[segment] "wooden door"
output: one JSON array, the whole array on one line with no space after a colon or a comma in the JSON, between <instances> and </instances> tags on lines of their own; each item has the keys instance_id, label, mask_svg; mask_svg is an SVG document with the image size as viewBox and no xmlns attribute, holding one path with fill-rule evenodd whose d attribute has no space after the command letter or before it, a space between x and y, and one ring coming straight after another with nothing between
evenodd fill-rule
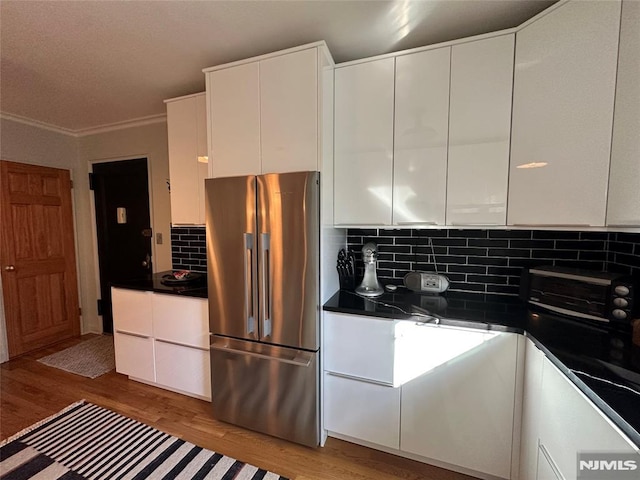
<instances>
[{"instance_id":1,"label":"wooden door","mask_svg":"<svg viewBox=\"0 0 640 480\"><path fill-rule=\"evenodd\" d=\"M78 295L70 179L70 171L4 161L0 161L0 245L0 259L3 289L9 357L13 357L80 334Z\"/></svg>"}]
</instances>

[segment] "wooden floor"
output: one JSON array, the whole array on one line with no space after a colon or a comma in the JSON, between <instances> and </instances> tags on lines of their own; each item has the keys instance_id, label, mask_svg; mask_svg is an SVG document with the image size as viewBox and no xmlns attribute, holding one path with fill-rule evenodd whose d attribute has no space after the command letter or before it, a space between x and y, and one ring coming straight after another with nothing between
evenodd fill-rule
<instances>
[{"instance_id":1,"label":"wooden floor","mask_svg":"<svg viewBox=\"0 0 640 480\"><path fill-rule=\"evenodd\" d=\"M40 420L57 412L72 403L82 399L123 414L190 442L293 479L304 480L349 479L421 479L448 480L473 478L338 440L329 437L324 448L312 449L216 421L210 416L210 403L129 380L126 376L111 372L95 379L90 379L40 364L36 359L78 343L78 338L10 361L0 365L0 439L6 438Z\"/></svg>"}]
</instances>

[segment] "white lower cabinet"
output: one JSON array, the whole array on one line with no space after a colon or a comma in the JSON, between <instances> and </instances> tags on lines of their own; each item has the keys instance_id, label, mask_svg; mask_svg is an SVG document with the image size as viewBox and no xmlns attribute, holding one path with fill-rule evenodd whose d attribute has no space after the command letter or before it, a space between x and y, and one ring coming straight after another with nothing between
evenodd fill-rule
<instances>
[{"instance_id":1,"label":"white lower cabinet","mask_svg":"<svg viewBox=\"0 0 640 480\"><path fill-rule=\"evenodd\" d=\"M211 399L208 312L207 299L114 288L112 291L116 371L136 379L156 384L158 386L199 398Z\"/></svg>"},{"instance_id":2,"label":"white lower cabinet","mask_svg":"<svg viewBox=\"0 0 640 480\"><path fill-rule=\"evenodd\" d=\"M469 347L457 351L455 335L450 338L452 354L433 369L402 385L400 450L449 464L503 478L510 478L516 378L517 334L504 333L487 335L483 331L471 332L460 330L461 340L475 336L479 340L473 344L466 342Z\"/></svg>"},{"instance_id":3,"label":"white lower cabinet","mask_svg":"<svg viewBox=\"0 0 640 480\"><path fill-rule=\"evenodd\" d=\"M134 378L151 382L155 382L154 347L153 338L118 332L117 329L114 333L114 346L117 372Z\"/></svg>"},{"instance_id":4,"label":"white lower cabinet","mask_svg":"<svg viewBox=\"0 0 640 480\"><path fill-rule=\"evenodd\" d=\"M414 322L325 312L324 327L324 426L330 435L372 446L376 445L414 458L467 472L510 478L516 380L517 334L419 324Z\"/></svg>"},{"instance_id":5,"label":"white lower cabinet","mask_svg":"<svg viewBox=\"0 0 640 480\"><path fill-rule=\"evenodd\" d=\"M395 449L399 449L400 419L400 388L375 384L364 380L341 377L330 373L325 373L324 383L325 387L325 428L330 431L351 437L358 438L379 445Z\"/></svg>"},{"instance_id":6,"label":"white lower cabinet","mask_svg":"<svg viewBox=\"0 0 640 480\"><path fill-rule=\"evenodd\" d=\"M114 335L114 343L116 366L117 372L139 379L151 382L155 381L155 373L152 331L152 292L113 288L112 293L112 304Z\"/></svg>"},{"instance_id":7,"label":"white lower cabinet","mask_svg":"<svg viewBox=\"0 0 640 480\"><path fill-rule=\"evenodd\" d=\"M155 340L156 383L183 392L211 399L210 364L209 350L207 350L169 343L159 340Z\"/></svg>"},{"instance_id":8,"label":"white lower cabinet","mask_svg":"<svg viewBox=\"0 0 640 480\"><path fill-rule=\"evenodd\" d=\"M577 453L582 452L598 452L637 453L638 450L622 431L617 428L591 400L587 397L535 346L531 340L527 340L526 353L523 409L520 458L520 480L536 480L577 479Z\"/></svg>"},{"instance_id":9,"label":"white lower cabinet","mask_svg":"<svg viewBox=\"0 0 640 480\"><path fill-rule=\"evenodd\" d=\"M577 478L577 453L582 452L602 452L633 453L638 451L627 437L560 371L546 357L543 362L542 379L540 393L539 444L543 446L554 466L565 480Z\"/></svg>"}]
</instances>

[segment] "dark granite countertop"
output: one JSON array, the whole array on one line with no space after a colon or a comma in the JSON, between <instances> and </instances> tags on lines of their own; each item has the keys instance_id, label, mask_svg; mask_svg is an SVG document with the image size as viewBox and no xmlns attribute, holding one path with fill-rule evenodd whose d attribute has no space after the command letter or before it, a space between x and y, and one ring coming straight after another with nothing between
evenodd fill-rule
<instances>
[{"instance_id":1,"label":"dark granite countertop","mask_svg":"<svg viewBox=\"0 0 640 480\"><path fill-rule=\"evenodd\" d=\"M204 298L208 298L208 292L206 280L206 275L203 275L201 281L193 282L183 285L174 286L162 284L163 276L172 274L171 270L156 273L143 277L112 282L112 287L123 288L145 291L152 291L158 293Z\"/></svg>"},{"instance_id":2,"label":"dark granite countertop","mask_svg":"<svg viewBox=\"0 0 640 480\"><path fill-rule=\"evenodd\" d=\"M398 319L412 319L418 316L419 320L437 323L441 325L460 326L517 333L527 335L565 375L607 415L640 448L640 341L634 344L632 329L622 330L611 329L604 325L592 325L530 307L516 297L468 293L448 292L439 296L413 293L400 286L395 293L387 293L372 299L366 299L351 291L341 290L325 303L323 310L344 313Z\"/></svg>"}]
</instances>

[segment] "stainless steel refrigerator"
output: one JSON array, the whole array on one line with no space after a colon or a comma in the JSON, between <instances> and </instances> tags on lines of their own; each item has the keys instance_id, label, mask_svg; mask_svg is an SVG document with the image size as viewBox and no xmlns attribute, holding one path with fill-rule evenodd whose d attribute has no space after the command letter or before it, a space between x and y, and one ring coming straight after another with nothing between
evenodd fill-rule
<instances>
[{"instance_id":1,"label":"stainless steel refrigerator","mask_svg":"<svg viewBox=\"0 0 640 480\"><path fill-rule=\"evenodd\" d=\"M211 339L212 403L214 418L310 446L319 444L319 172L295 172L291 173L210 179L206 180L206 220L209 312Z\"/></svg>"}]
</instances>

